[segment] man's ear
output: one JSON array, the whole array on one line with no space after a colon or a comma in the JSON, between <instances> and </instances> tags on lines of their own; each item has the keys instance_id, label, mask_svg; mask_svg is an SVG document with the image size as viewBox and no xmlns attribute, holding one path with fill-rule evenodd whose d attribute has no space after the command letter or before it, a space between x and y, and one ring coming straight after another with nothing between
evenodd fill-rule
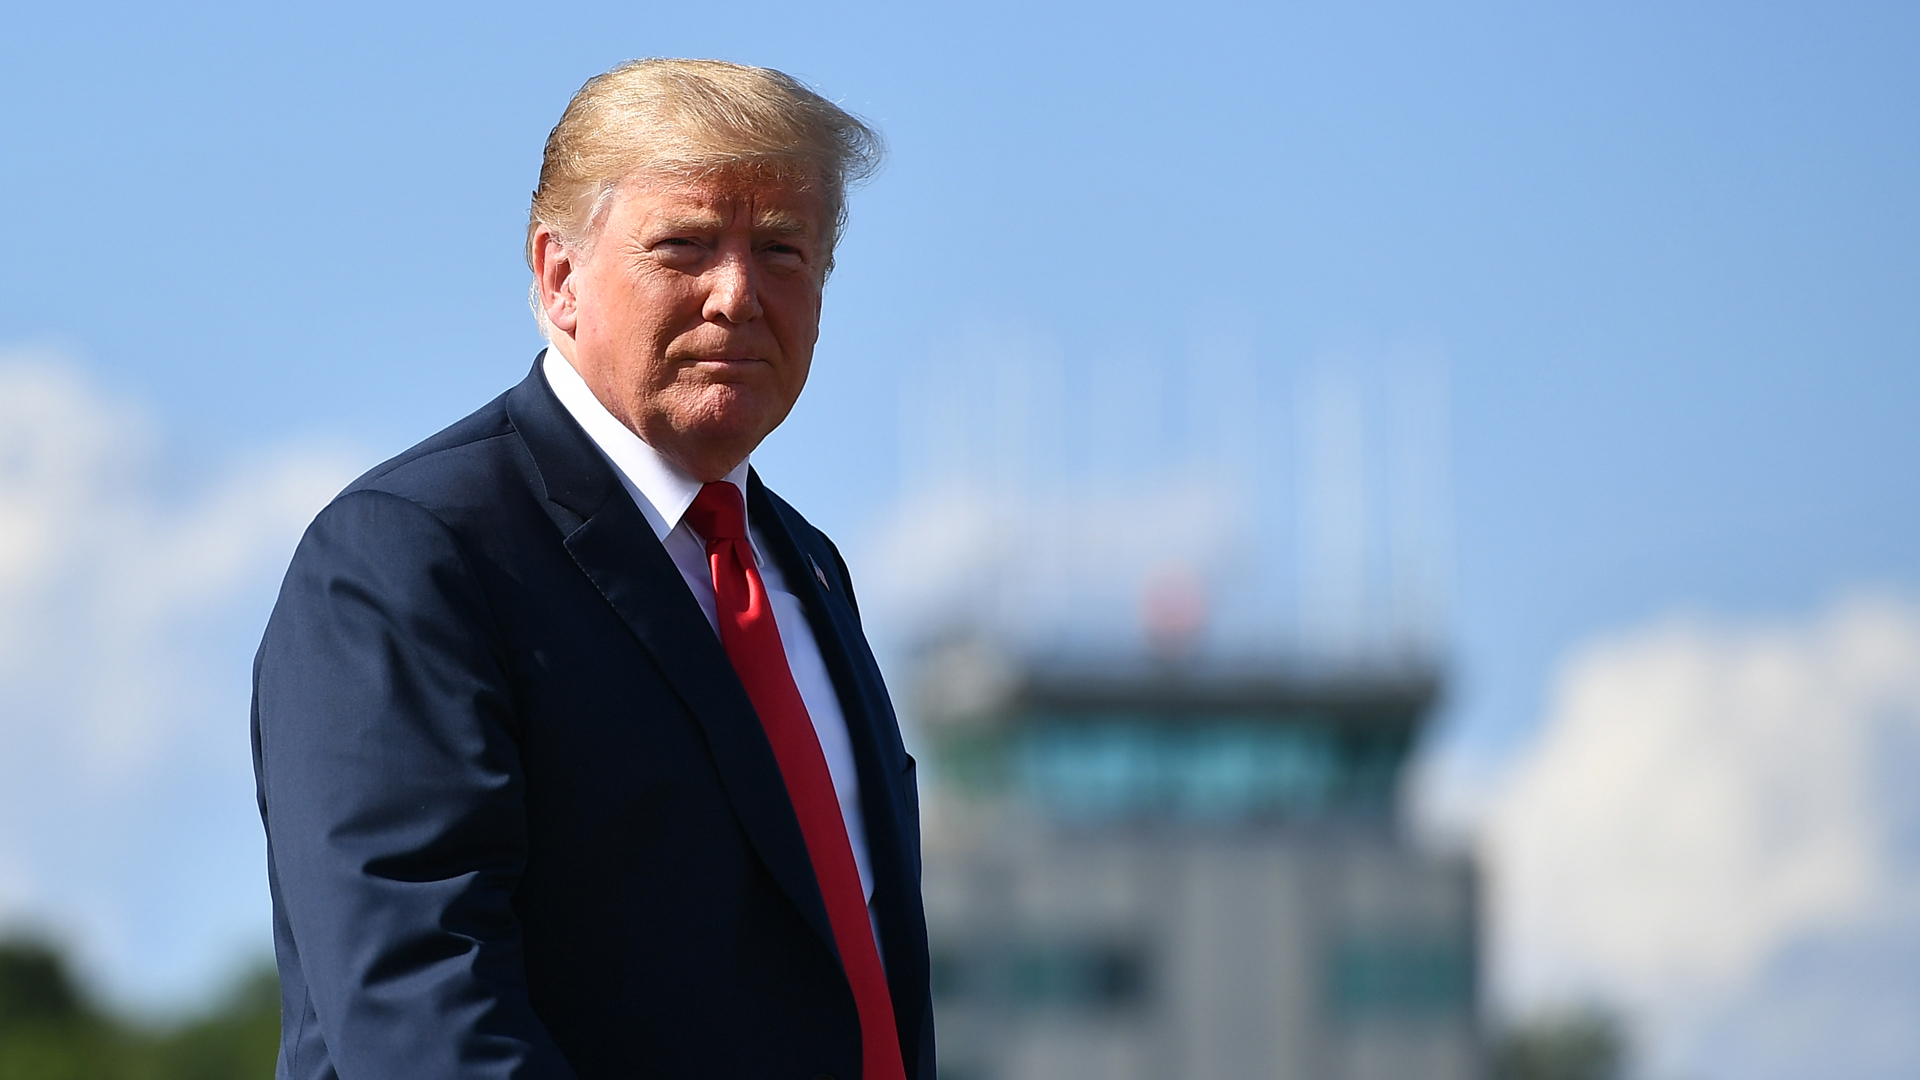
<instances>
[{"instance_id":1,"label":"man's ear","mask_svg":"<svg viewBox=\"0 0 1920 1080\"><path fill-rule=\"evenodd\" d=\"M532 246L533 268L541 305L549 323L557 330L570 336L574 333L578 319L575 273L579 269L576 254L563 243L544 223L536 228Z\"/></svg>"}]
</instances>

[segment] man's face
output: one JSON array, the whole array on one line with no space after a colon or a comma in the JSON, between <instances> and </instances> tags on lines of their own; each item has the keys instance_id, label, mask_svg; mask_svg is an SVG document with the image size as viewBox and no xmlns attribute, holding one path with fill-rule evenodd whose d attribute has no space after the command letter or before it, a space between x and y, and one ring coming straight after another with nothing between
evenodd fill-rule
<instances>
[{"instance_id":1,"label":"man's face","mask_svg":"<svg viewBox=\"0 0 1920 1080\"><path fill-rule=\"evenodd\" d=\"M549 317L570 342L575 367L609 411L659 451L702 480L719 479L786 418L805 384L817 338L824 273L818 196L779 181L720 177L696 182L642 176L620 189L587 259L574 264L552 239L541 240L540 277Z\"/></svg>"}]
</instances>

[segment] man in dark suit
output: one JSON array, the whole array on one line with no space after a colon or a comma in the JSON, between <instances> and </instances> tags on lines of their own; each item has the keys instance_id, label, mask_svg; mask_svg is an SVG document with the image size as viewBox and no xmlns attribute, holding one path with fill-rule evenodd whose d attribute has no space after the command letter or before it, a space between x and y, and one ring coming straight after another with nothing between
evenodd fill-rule
<instances>
[{"instance_id":1,"label":"man in dark suit","mask_svg":"<svg viewBox=\"0 0 1920 1080\"><path fill-rule=\"evenodd\" d=\"M933 1080L933 1044L914 776L838 550L750 472L747 456L788 413L807 377L847 183L872 171L878 139L857 120L780 73L707 61L640 61L589 81L550 136L527 235L536 312L550 342L526 380L474 414L358 480L317 517L298 548L256 660L253 734L283 992L282 1078L852 1077Z\"/></svg>"}]
</instances>

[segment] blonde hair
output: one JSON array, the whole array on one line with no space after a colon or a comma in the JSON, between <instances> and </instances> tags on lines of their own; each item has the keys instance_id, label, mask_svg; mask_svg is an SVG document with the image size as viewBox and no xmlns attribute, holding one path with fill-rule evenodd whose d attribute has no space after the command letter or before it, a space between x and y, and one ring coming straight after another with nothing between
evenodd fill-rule
<instances>
[{"instance_id":1,"label":"blonde hair","mask_svg":"<svg viewBox=\"0 0 1920 1080\"><path fill-rule=\"evenodd\" d=\"M535 230L545 224L565 245L588 253L603 215L622 182L641 173L699 178L723 172L762 175L795 185L816 186L822 205L824 268L831 269L833 247L846 220L846 191L876 172L884 150L880 136L873 128L782 72L712 60L652 58L627 62L587 81L571 100L547 139L539 180L530 208L526 256L533 268ZM544 330L549 330L534 282L534 307Z\"/></svg>"}]
</instances>

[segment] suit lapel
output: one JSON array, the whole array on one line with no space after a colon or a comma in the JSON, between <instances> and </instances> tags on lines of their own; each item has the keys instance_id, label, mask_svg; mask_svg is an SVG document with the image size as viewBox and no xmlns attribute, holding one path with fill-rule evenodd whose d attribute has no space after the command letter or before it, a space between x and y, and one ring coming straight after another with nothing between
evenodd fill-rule
<instances>
[{"instance_id":1,"label":"suit lapel","mask_svg":"<svg viewBox=\"0 0 1920 1080\"><path fill-rule=\"evenodd\" d=\"M701 725L729 799L758 856L830 949L831 929L800 828L764 730L725 653L674 564L604 458L555 397L536 363L533 373L508 395L508 413L533 457L569 553L654 660L655 665Z\"/></svg>"},{"instance_id":2,"label":"suit lapel","mask_svg":"<svg viewBox=\"0 0 1920 1080\"><path fill-rule=\"evenodd\" d=\"M906 1060L915 1062L928 983L926 929L919 894L917 845L905 804L908 760L878 668L867 645L836 557L801 518L751 474L748 493L750 518L779 564L788 587L800 599L842 705L858 768L869 852L875 871L875 906L879 914L888 977Z\"/></svg>"}]
</instances>

